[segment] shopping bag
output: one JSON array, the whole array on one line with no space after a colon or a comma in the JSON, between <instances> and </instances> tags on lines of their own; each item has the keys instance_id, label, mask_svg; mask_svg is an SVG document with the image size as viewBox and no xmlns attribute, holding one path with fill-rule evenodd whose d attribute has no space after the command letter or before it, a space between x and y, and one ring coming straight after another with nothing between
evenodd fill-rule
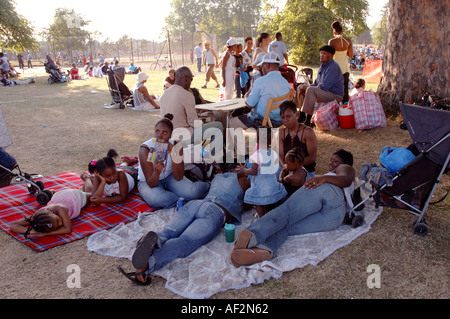
<instances>
[{"instance_id":1,"label":"shopping bag","mask_svg":"<svg viewBox=\"0 0 450 319\"><path fill-rule=\"evenodd\" d=\"M386 117L382 106L380 98L378 94L370 90L371 91L363 91L362 93L351 96L349 102L353 109L355 121L355 128L358 130L367 129L371 129L377 127L387 127L387 122Z\"/></svg>"},{"instance_id":2,"label":"shopping bag","mask_svg":"<svg viewBox=\"0 0 450 319\"><path fill-rule=\"evenodd\" d=\"M339 106L338 102L335 100L330 102L324 103L322 102L318 103L315 111L311 119L318 129L325 131L335 130L339 128L339 120L338 116Z\"/></svg>"}]
</instances>

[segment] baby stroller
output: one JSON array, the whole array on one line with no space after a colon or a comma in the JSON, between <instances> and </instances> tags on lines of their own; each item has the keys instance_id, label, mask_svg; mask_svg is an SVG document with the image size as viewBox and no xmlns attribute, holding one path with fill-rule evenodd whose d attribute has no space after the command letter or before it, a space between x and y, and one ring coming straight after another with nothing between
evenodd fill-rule
<instances>
[{"instance_id":1,"label":"baby stroller","mask_svg":"<svg viewBox=\"0 0 450 319\"><path fill-rule=\"evenodd\" d=\"M296 78L298 82L296 83L296 87L302 84L307 84L309 85L313 83L313 69L309 68L303 68L296 72Z\"/></svg>"},{"instance_id":2,"label":"baby stroller","mask_svg":"<svg viewBox=\"0 0 450 319\"><path fill-rule=\"evenodd\" d=\"M279 70L281 74L289 83L292 89L296 89L296 74L298 69L297 67L293 65L286 64L279 67Z\"/></svg>"},{"instance_id":3,"label":"baby stroller","mask_svg":"<svg viewBox=\"0 0 450 319\"><path fill-rule=\"evenodd\" d=\"M0 187L4 187L11 184L11 181L15 176L17 181L21 181L26 183L28 190L30 194L35 194L37 191L36 199L39 204L44 205L48 203L52 197L52 192L45 189L43 181L35 181L34 178L42 177L41 175L33 176L29 174L22 171L16 161L14 157L8 153L4 149L0 149ZM16 169L18 173L15 172Z\"/></svg>"},{"instance_id":4,"label":"baby stroller","mask_svg":"<svg viewBox=\"0 0 450 319\"><path fill-rule=\"evenodd\" d=\"M130 107L134 107L134 104L132 94L128 87L123 83L125 76L125 68L121 67L114 70L109 69L106 71L107 77L107 81L110 92L112 99L111 107L115 107L117 104L120 109L124 109L126 106Z\"/></svg>"},{"instance_id":5,"label":"baby stroller","mask_svg":"<svg viewBox=\"0 0 450 319\"><path fill-rule=\"evenodd\" d=\"M47 60L48 61L44 63L45 71L49 74L48 83L50 83L48 84L69 82L70 80L56 65L53 61L51 57L48 55L46 56Z\"/></svg>"},{"instance_id":6,"label":"baby stroller","mask_svg":"<svg viewBox=\"0 0 450 319\"><path fill-rule=\"evenodd\" d=\"M369 198L373 197L376 205L406 210L418 217L413 225L414 234L425 236L429 230L428 225L424 217L435 191L443 174L448 172L450 168L450 112L448 111L400 103L401 110L408 130L413 142L408 148L416 157L411 161L391 176L374 164L365 164L360 170L360 178L365 181L360 187L365 188L366 183L372 185L372 190L368 198L355 205L346 218L347 223L351 223L355 228L363 223L363 218L358 212ZM375 170L378 174L372 174ZM380 178L384 174L386 178Z\"/></svg>"}]
</instances>

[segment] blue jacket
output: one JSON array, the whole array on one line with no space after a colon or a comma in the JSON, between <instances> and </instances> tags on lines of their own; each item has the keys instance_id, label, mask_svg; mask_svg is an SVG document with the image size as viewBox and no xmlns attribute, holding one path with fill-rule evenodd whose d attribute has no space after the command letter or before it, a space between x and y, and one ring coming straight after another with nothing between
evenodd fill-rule
<instances>
[{"instance_id":1,"label":"blue jacket","mask_svg":"<svg viewBox=\"0 0 450 319\"><path fill-rule=\"evenodd\" d=\"M321 65L318 72L318 76L312 86L317 86L324 91L328 91L334 94L340 95L344 95L344 78L341 70L338 64L332 58L330 61Z\"/></svg>"}]
</instances>

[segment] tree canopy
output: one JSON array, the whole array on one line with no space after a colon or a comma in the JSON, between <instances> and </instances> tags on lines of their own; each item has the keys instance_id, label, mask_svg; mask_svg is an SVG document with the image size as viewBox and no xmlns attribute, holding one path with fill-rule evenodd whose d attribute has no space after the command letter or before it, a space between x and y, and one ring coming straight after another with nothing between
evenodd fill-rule
<instances>
[{"instance_id":1,"label":"tree canopy","mask_svg":"<svg viewBox=\"0 0 450 319\"><path fill-rule=\"evenodd\" d=\"M244 34L244 30L248 33L248 28L257 26L260 18L261 4L261 0L242 0L238 1L232 0L172 0L171 5L172 9L168 17L166 17L166 24L170 31L175 31L194 32L196 24L200 30L205 30L208 34L216 34L218 42L224 44L228 38L238 36Z\"/></svg>"},{"instance_id":2,"label":"tree canopy","mask_svg":"<svg viewBox=\"0 0 450 319\"><path fill-rule=\"evenodd\" d=\"M62 51L67 50L68 52L72 52L72 50L83 50L86 46L86 44L89 40L89 32L83 29L90 22L85 20L72 9L62 8L58 8L55 12L53 23L42 32L42 36L49 42L51 43L56 51Z\"/></svg>"},{"instance_id":3,"label":"tree canopy","mask_svg":"<svg viewBox=\"0 0 450 319\"><path fill-rule=\"evenodd\" d=\"M333 37L331 23L335 20L340 21L344 29L344 34L350 38L363 32L368 29L365 21L368 14L368 0L287 0L285 7L281 10L277 10L276 5L269 0L264 0L263 21L259 26L258 30L262 32L273 34L278 31L283 32L283 39L287 44L290 49L291 61L300 64L317 64L319 60L318 50L322 45L327 44L329 39Z\"/></svg>"},{"instance_id":4,"label":"tree canopy","mask_svg":"<svg viewBox=\"0 0 450 319\"><path fill-rule=\"evenodd\" d=\"M21 52L27 49L33 50L39 48L39 46L33 34L33 27L27 19L16 13L14 4L12 0L0 0L0 44L2 47L12 51Z\"/></svg>"}]
</instances>

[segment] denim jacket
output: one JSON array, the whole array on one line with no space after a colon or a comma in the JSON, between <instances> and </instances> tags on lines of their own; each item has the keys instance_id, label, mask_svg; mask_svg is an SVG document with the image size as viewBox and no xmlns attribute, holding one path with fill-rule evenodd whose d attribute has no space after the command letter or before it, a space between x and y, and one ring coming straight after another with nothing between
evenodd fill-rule
<instances>
[{"instance_id":1,"label":"denim jacket","mask_svg":"<svg viewBox=\"0 0 450 319\"><path fill-rule=\"evenodd\" d=\"M222 174L217 174L214 178L211 184L208 195L203 199L218 204L224 208L236 219L241 223L241 218L243 211L243 205L244 191L238 182L237 173L226 173Z\"/></svg>"}]
</instances>

